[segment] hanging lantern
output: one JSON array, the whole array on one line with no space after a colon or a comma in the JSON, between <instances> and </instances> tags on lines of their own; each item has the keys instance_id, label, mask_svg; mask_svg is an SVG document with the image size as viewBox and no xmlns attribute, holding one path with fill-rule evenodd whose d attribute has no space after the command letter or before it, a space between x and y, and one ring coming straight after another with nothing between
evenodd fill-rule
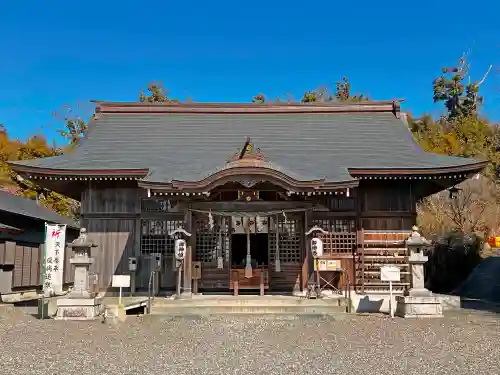
<instances>
[{"instance_id":1,"label":"hanging lantern","mask_svg":"<svg viewBox=\"0 0 500 375\"><path fill-rule=\"evenodd\" d=\"M214 220L211 212L210 210L208 217L208 222L210 230L213 230L214 228Z\"/></svg>"},{"instance_id":2,"label":"hanging lantern","mask_svg":"<svg viewBox=\"0 0 500 375\"><path fill-rule=\"evenodd\" d=\"M449 189L448 188L449 194L449 198L453 200L457 199L458 197L459 191L462 190L454 186Z\"/></svg>"}]
</instances>

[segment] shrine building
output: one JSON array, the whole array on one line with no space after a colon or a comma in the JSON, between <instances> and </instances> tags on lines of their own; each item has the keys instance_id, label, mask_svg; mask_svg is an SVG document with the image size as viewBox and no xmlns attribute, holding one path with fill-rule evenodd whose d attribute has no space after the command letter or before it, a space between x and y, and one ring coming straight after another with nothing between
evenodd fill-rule
<instances>
[{"instance_id":1,"label":"shrine building","mask_svg":"<svg viewBox=\"0 0 500 375\"><path fill-rule=\"evenodd\" d=\"M403 278L393 287L403 289L409 286L408 259L405 255L404 242L416 221L416 203L423 198L453 186L479 173L487 163L465 158L437 155L423 151L414 140L398 100L354 103L276 104L226 104L222 103L156 104L102 102L96 105L96 117L90 121L88 133L74 152L58 156L9 163L15 172L41 186L81 201L81 224L98 247L93 250L94 268L102 292L110 287L113 274L129 274L129 257L137 260L136 291L147 291L152 265L151 258L161 254L160 293L175 290L177 275L174 257L175 230L181 228L190 233L183 269L182 290L189 293L195 272L200 292L230 292L237 278L240 290L258 291L262 273L267 292L301 293L313 279L312 237L321 238L323 245L322 270L335 273L337 268L347 272L349 285L360 293L387 288L380 278L380 265L399 265Z\"/></svg>"}]
</instances>

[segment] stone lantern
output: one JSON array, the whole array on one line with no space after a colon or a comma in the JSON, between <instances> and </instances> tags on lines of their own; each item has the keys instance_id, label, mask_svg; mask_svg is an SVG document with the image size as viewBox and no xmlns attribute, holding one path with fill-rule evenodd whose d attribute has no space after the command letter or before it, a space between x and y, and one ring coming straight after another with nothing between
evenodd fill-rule
<instances>
[{"instance_id":1,"label":"stone lantern","mask_svg":"<svg viewBox=\"0 0 500 375\"><path fill-rule=\"evenodd\" d=\"M91 248L98 247L87 238L86 228L81 228L79 237L67 246L73 249L74 255L69 262L74 265L74 289L66 296L68 297L57 300L57 314L56 319L75 320L84 320L93 319L99 315L101 308L101 301L91 293L89 283L89 269L93 262L91 255Z\"/></svg>"},{"instance_id":2,"label":"stone lantern","mask_svg":"<svg viewBox=\"0 0 500 375\"><path fill-rule=\"evenodd\" d=\"M404 296L400 296L396 297L397 304L396 315L402 317L442 317L442 306L440 300L425 288L424 265L428 260L428 257L424 254L424 250L430 245L430 241L426 240L418 231L418 227L414 226L411 234L406 241L406 245L409 253L409 263L411 279L411 288L406 292Z\"/></svg>"}]
</instances>

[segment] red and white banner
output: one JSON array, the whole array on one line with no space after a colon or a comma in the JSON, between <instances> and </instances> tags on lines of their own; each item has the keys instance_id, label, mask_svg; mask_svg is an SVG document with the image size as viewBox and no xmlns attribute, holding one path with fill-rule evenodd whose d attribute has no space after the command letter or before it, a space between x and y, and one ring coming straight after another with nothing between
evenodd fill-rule
<instances>
[{"instance_id":1,"label":"red and white banner","mask_svg":"<svg viewBox=\"0 0 500 375\"><path fill-rule=\"evenodd\" d=\"M43 289L45 295L61 294L63 285L63 278L65 254L66 225L52 224L45 223L45 230L46 236L45 240L44 255Z\"/></svg>"}]
</instances>

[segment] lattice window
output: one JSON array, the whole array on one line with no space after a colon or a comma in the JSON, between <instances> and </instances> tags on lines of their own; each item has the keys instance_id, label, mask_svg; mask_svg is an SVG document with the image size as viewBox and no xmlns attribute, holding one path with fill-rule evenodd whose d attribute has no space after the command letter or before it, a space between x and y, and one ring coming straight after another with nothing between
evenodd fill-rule
<instances>
[{"instance_id":1,"label":"lattice window","mask_svg":"<svg viewBox=\"0 0 500 375\"><path fill-rule=\"evenodd\" d=\"M312 221L312 226L317 226L328 232L341 232L348 233L356 231L355 226L355 221L350 219L321 219Z\"/></svg>"},{"instance_id":2,"label":"lattice window","mask_svg":"<svg viewBox=\"0 0 500 375\"><path fill-rule=\"evenodd\" d=\"M285 219L279 218L278 224L279 242L279 258L281 263L298 263L302 262L302 240L303 234L302 227L302 223L300 219L288 219L285 223ZM273 262L276 260L276 220L274 217L270 222L269 240L270 256L270 261Z\"/></svg>"},{"instance_id":3,"label":"lattice window","mask_svg":"<svg viewBox=\"0 0 500 375\"><path fill-rule=\"evenodd\" d=\"M323 251L325 255L337 253L350 253L355 249L356 243L355 221L347 219L322 219L318 220L313 220L312 226L317 226L330 233L324 235L320 232L313 233L315 237L320 238L323 242Z\"/></svg>"},{"instance_id":4,"label":"lattice window","mask_svg":"<svg viewBox=\"0 0 500 375\"><path fill-rule=\"evenodd\" d=\"M227 263L229 261L230 247L230 218L226 217L215 217L213 230L209 226L208 218L200 218L196 220L196 237L195 260L207 263L216 262L218 257L222 256Z\"/></svg>"},{"instance_id":5,"label":"lattice window","mask_svg":"<svg viewBox=\"0 0 500 375\"><path fill-rule=\"evenodd\" d=\"M318 233L317 237L323 241L323 251L324 255L332 254L337 253L352 253L355 248L356 244L356 233L339 233L331 232L327 234Z\"/></svg>"},{"instance_id":6,"label":"lattice window","mask_svg":"<svg viewBox=\"0 0 500 375\"><path fill-rule=\"evenodd\" d=\"M143 219L141 222L141 246L140 244L141 254L146 255L154 253L161 253L165 255L173 255L175 238L170 236L168 233L184 225L182 220L155 220Z\"/></svg>"}]
</instances>

